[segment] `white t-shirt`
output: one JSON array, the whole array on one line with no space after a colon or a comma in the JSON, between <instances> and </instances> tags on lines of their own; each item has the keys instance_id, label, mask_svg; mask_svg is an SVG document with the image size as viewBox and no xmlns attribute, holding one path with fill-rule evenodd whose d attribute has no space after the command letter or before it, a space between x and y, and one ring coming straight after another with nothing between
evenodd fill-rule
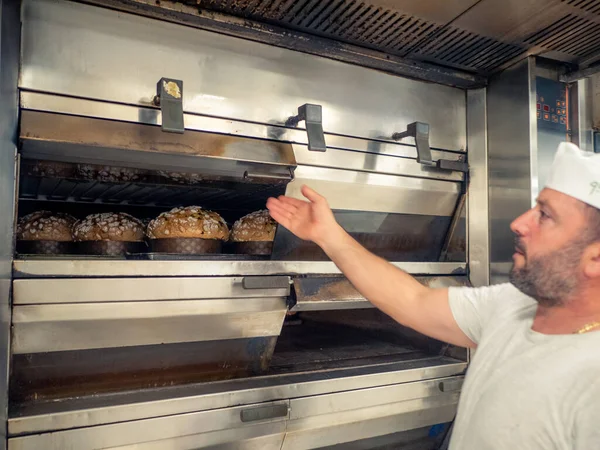
<instances>
[{"instance_id":1,"label":"white t-shirt","mask_svg":"<svg viewBox=\"0 0 600 450\"><path fill-rule=\"evenodd\" d=\"M478 346L467 373L461 396L450 446L450 450L600 450L600 332L596 331L578 335L546 335L530 330L537 306L536 302L509 284L483 288L451 288L449 296L451 310L460 328Z\"/></svg>"}]
</instances>

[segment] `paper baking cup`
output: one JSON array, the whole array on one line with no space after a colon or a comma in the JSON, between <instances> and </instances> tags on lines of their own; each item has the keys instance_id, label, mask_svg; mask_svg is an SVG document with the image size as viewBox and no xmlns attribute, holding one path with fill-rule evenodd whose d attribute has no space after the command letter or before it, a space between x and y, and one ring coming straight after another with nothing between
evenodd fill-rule
<instances>
[{"instance_id":1,"label":"paper baking cup","mask_svg":"<svg viewBox=\"0 0 600 450\"><path fill-rule=\"evenodd\" d=\"M240 254L244 254L262 256L266 256L271 255L273 248L273 241L249 241L247 242L234 242L233 246L235 253Z\"/></svg>"},{"instance_id":2,"label":"paper baking cup","mask_svg":"<svg viewBox=\"0 0 600 450\"><path fill-rule=\"evenodd\" d=\"M75 246L73 242L67 241L41 240L35 241L18 240L16 245L17 253L22 254L39 254L48 255L71 254L75 253Z\"/></svg>"},{"instance_id":3,"label":"paper baking cup","mask_svg":"<svg viewBox=\"0 0 600 450\"><path fill-rule=\"evenodd\" d=\"M216 254L222 252L222 241L215 239L191 238L165 238L161 239L150 239L150 248L152 252L178 254L196 255L209 254Z\"/></svg>"},{"instance_id":4,"label":"paper baking cup","mask_svg":"<svg viewBox=\"0 0 600 450\"><path fill-rule=\"evenodd\" d=\"M77 243L78 253L90 255L115 256L123 256L129 253L141 253L147 250L145 242L108 241L107 241L82 241Z\"/></svg>"}]
</instances>

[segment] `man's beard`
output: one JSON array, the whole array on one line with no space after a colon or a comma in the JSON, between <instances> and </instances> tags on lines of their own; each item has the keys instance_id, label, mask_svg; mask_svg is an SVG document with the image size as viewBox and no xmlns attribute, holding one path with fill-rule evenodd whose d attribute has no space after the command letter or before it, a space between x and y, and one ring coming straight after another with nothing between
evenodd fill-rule
<instances>
[{"instance_id":1,"label":"man's beard","mask_svg":"<svg viewBox=\"0 0 600 450\"><path fill-rule=\"evenodd\" d=\"M584 241L580 240L567 245L563 249L557 250L536 259L526 259L523 267L517 268L513 265L510 275L510 282L522 292L536 300L542 306L551 307L562 306L577 290L579 283L578 267L584 250L587 245ZM517 238L516 247L526 256L525 249Z\"/></svg>"}]
</instances>

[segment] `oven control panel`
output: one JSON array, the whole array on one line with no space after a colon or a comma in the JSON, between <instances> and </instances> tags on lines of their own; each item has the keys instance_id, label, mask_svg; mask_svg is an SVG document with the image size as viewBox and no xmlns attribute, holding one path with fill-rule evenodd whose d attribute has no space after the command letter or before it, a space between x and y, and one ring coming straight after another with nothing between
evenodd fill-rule
<instances>
[{"instance_id":1,"label":"oven control panel","mask_svg":"<svg viewBox=\"0 0 600 450\"><path fill-rule=\"evenodd\" d=\"M543 129L566 133L567 129L568 106L566 98L566 88L564 84L545 78L537 77L536 88L537 92L536 97L536 111L538 128Z\"/></svg>"}]
</instances>

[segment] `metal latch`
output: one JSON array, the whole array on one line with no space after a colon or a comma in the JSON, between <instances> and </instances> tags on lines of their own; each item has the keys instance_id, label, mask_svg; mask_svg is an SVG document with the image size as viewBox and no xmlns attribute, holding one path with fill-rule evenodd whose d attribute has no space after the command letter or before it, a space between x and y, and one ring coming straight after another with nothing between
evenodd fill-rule
<instances>
[{"instance_id":1,"label":"metal latch","mask_svg":"<svg viewBox=\"0 0 600 450\"><path fill-rule=\"evenodd\" d=\"M392 139L397 141L407 137L414 137L417 151L417 161L423 165L432 167L436 167L440 169L458 171L466 173L468 172L468 164L461 161L454 161L441 159L436 162L433 161L431 151L429 144L429 124L421 122L415 122L408 124L406 132L398 132L393 134Z\"/></svg>"},{"instance_id":2,"label":"metal latch","mask_svg":"<svg viewBox=\"0 0 600 450\"><path fill-rule=\"evenodd\" d=\"M161 78L157 84L156 96L154 98L154 102L156 106L160 106L162 117L162 130L166 132L180 133L184 133L183 98L183 82L180 80L165 78Z\"/></svg>"},{"instance_id":3,"label":"metal latch","mask_svg":"<svg viewBox=\"0 0 600 450\"><path fill-rule=\"evenodd\" d=\"M284 125L296 127L300 121L305 121L308 138L308 150L326 152L326 145L322 123L322 109L321 105L309 104L304 104L298 108L298 116L289 117Z\"/></svg>"}]
</instances>

